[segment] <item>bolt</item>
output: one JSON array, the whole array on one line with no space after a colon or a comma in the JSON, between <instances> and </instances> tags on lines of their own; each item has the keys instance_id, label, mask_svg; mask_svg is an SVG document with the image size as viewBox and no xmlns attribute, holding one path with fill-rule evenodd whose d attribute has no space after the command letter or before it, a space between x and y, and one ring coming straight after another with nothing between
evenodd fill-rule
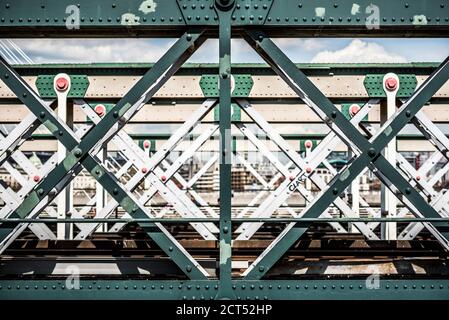
<instances>
[{"instance_id":1,"label":"bolt","mask_svg":"<svg viewBox=\"0 0 449 320\"><path fill-rule=\"evenodd\" d=\"M76 149L75 149L74 153L75 157L79 158L81 157L83 152L82 151L82 150L78 148Z\"/></svg>"},{"instance_id":2,"label":"bolt","mask_svg":"<svg viewBox=\"0 0 449 320\"><path fill-rule=\"evenodd\" d=\"M106 111L106 109L104 105L100 104L96 106L94 110L95 110L96 114L100 116L101 117L105 115Z\"/></svg>"},{"instance_id":3,"label":"bolt","mask_svg":"<svg viewBox=\"0 0 449 320\"><path fill-rule=\"evenodd\" d=\"M396 78L391 77L385 80L385 86L388 91L394 91L396 90L398 86L398 82Z\"/></svg>"},{"instance_id":4,"label":"bolt","mask_svg":"<svg viewBox=\"0 0 449 320\"><path fill-rule=\"evenodd\" d=\"M305 143L305 147L308 149L312 148L313 144L313 143L311 140L307 140Z\"/></svg>"},{"instance_id":5,"label":"bolt","mask_svg":"<svg viewBox=\"0 0 449 320\"><path fill-rule=\"evenodd\" d=\"M350 114L352 117L356 115L360 110L361 109L359 105L355 104L351 105L351 106L349 110Z\"/></svg>"},{"instance_id":6,"label":"bolt","mask_svg":"<svg viewBox=\"0 0 449 320\"><path fill-rule=\"evenodd\" d=\"M56 89L61 92L66 91L68 89L69 85L69 81L65 78L61 77L62 78L58 78L55 83Z\"/></svg>"}]
</instances>

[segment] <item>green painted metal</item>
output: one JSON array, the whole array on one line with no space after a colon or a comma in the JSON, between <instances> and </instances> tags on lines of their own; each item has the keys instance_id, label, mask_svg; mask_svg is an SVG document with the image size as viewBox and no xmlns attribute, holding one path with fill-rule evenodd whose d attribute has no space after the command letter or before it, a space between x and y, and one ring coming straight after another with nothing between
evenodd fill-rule
<instances>
[{"instance_id":1,"label":"green painted metal","mask_svg":"<svg viewBox=\"0 0 449 320\"><path fill-rule=\"evenodd\" d=\"M385 98L386 94L383 88L383 79L385 75L381 74L367 74L364 81L364 85L370 97L377 98ZM399 89L397 95L398 98L407 98L411 96L414 92L417 86L417 80L415 74L398 74L400 84Z\"/></svg>"},{"instance_id":2,"label":"green painted metal","mask_svg":"<svg viewBox=\"0 0 449 320\"><path fill-rule=\"evenodd\" d=\"M371 162L380 170L393 185L397 187L408 200L426 217L438 217L438 214L398 172L386 161L381 152L392 138L399 133L408 122L423 106L447 80L449 76L449 58L443 62L439 69L422 85L421 89L413 95L394 118L389 120L381 133L376 135L376 139L371 143L361 134L311 82L270 39L261 32L248 32L247 40L253 47L287 82L291 79L299 88L298 93L311 99L329 119L328 123L337 125L344 135L343 140L348 139L358 147L362 153L345 169L334 179L318 200L313 202L311 206L302 214L304 218L319 216L349 185ZM296 223L283 232L282 237L276 241L276 245L267 253L258 258L245 278L249 279L260 279L284 254L299 238L307 230L308 225L304 223ZM442 225L434 224L446 239L449 239L449 234Z\"/></svg>"},{"instance_id":3,"label":"green painted metal","mask_svg":"<svg viewBox=\"0 0 449 320\"><path fill-rule=\"evenodd\" d=\"M86 92L90 84L87 75L69 75L71 80L71 86L70 90L68 94L68 98L84 98ZM55 98L57 97L56 93L54 89L54 81L55 75L39 75L36 80L36 86L41 97L42 98Z\"/></svg>"},{"instance_id":4,"label":"green painted metal","mask_svg":"<svg viewBox=\"0 0 449 320\"><path fill-rule=\"evenodd\" d=\"M101 299L174 299L197 300L227 298L247 300L284 299L449 299L449 280L392 280L380 279L379 287L372 289L364 279L292 280L260 280L299 238L366 167L374 168L381 181L389 181L425 218L449 240L447 224L390 163L380 153L449 78L449 59L416 91L416 75L407 73L414 68L414 64L388 65L298 65L291 62L269 37L287 37L312 35L329 36L359 36L365 34L378 37L406 34L412 36L449 36L448 0L377 1L374 6L370 0L351 1L243 0L131 0L127 1L97 0L79 0L75 6L68 0L50 0L39 2L0 0L0 35L11 37L50 36L73 37L87 34L92 37L109 36L177 36L184 34L157 64L132 65L134 74L145 74L136 86L117 103L112 105L100 123L92 128L79 143L56 118L51 110L38 99L15 71L1 58L0 78L70 152L66 159L60 164L30 192L9 221L0 225L0 240L4 239L20 220L27 217L44 197L66 185L83 165L122 207L148 234L191 280L179 281L82 279L79 290L67 290L65 279L43 280L28 279L0 280L0 299L93 299L101 295ZM286 220L282 223L293 222L253 265L245 279L232 279L231 153L236 151L236 139L231 139L230 129L232 121L241 121L241 110L234 105L231 97L248 97L253 85L251 75L273 73L263 65L236 65L236 89L231 93L231 27L245 38L279 75L293 87L299 97L310 102L324 114L326 123L339 129L340 138L354 144L362 153L333 180L321 196L308 207L300 220ZM207 220L220 223L218 279L208 279L192 261L191 256L157 227L156 220L148 220L144 209L132 195L119 184L115 177L104 169L90 152L114 125L124 126L128 120L121 117L137 103L149 100L157 89L147 90L163 76L165 80L176 73L204 75L200 82L205 96L219 97L219 105L215 109L215 119L220 126L220 215L218 220ZM351 68L363 75L374 70L364 81L371 97L385 97L381 83L384 71L399 70L401 85L398 97L410 97L396 116L385 124L382 131L370 141L349 122L348 105L343 103L341 112L306 77L310 74L328 75L336 70L343 75ZM220 65L204 65L206 72L198 65L181 66L208 37L217 37L219 41ZM38 72L38 89L42 97L53 98L53 76L41 76L43 70L52 70L56 66L35 66L30 72ZM74 16L67 13L80 9L80 28L67 28ZM105 73L110 66L130 73L126 66L106 65L84 66ZM85 92L75 82L76 88L70 97L83 97ZM380 9L379 21L371 19L376 6ZM420 64L421 70L434 69L434 64ZM81 67L75 65L62 67L76 71ZM378 21L378 29L369 28ZM189 26L206 26L197 30ZM299 148L304 150L304 141Z\"/></svg>"},{"instance_id":5,"label":"green painted metal","mask_svg":"<svg viewBox=\"0 0 449 320\"><path fill-rule=\"evenodd\" d=\"M219 111L220 153L219 175L220 179L220 196L219 203L220 207L219 238L219 266L218 270L219 284L219 298L234 298L231 285L232 275L232 217L231 213L232 205L231 168L232 162L232 145L231 122L231 98L232 94L231 81L232 74L231 63L231 17L234 4L233 0L227 3L223 0L216 0L216 6L218 10L220 23L219 30L219 103L220 107Z\"/></svg>"},{"instance_id":6,"label":"green painted metal","mask_svg":"<svg viewBox=\"0 0 449 320\"><path fill-rule=\"evenodd\" d=\"M247 74L237 74L233 76L235 85L234 89L232 93L232 97L248 97L251 92L254 82L251 75ZM219 97L219 75L203 75L200 80L200 86L202 91L205 97Z\"/></svg>"},{"instance_id":7,"label":"green painted metal","mask_svg":"<svg viewBox=\"0 0 449 320\"><path fill-rule=\"evenodd\" d=\"M0 33L9 37L51 36L56 34L60 37L72 37L82 35L109 37L119 37L155 35L169 37L177 36L191 25L206 26L218 32L219 21L217 11L212 0L130 0L125 2L112 0L80 0L75 4L69 0L48 0L44 2L21 0L0 0L1 13L0 18ZM442 36L448 35L449 27L449 18L447 14L448 0L400 0L392 2L387 0L377 0L374 4L369 0L350 1L346 0L330 1L321 0L312 2L292 0L236 0L231 15L231 24L237 27L258 26L271 36L292 36L315 35L319 29L321 35L343 36L374 35L378 36L391 35L401 35L405 33L409 36L431 35Z\"/></svg>"},{"instance_id":8,"label":"green painted metal","mask_svg":"<svg viewBox=\"0 0 449 320\"><path fill-rule=\"evenodd\" d=\"M364 279L356 280L276 280L254 281L234 280L230 282L231 288L236 300L418 300L449 300L449 281L440 279L430 280L392 280L380 278L379 282L371 284ZM65 279L57 280L0 280L0 300L39 300L43 299L66 300L87 300L100 298L111 300L216 300L220 284L217 280L199 281L117 280L80 280L79 289L68 290Z\"/></svg>"}]
</instances>

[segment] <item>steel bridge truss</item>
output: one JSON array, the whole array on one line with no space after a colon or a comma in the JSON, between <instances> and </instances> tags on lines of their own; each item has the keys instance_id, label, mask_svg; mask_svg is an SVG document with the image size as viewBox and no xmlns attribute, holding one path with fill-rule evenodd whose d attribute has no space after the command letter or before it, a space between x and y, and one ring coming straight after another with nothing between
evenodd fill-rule
<instances>
[{"instance_id":1,"label":"steel bridge truss","mask_svg":"<svg viewBox=\"0 0 449 320\"><path fill-rule=\"evenodd\" d=\"M185 276L185 280L81 280L80 288L71 291L62 280L43 279L20 280L0 279L0 296L7 298L33 298L38 294L48 298L89 298L101 289L103 298L117 298L126 290L130 297L160 299L204 299L227 298L241 299L376 298L449 298L449 281L445 279L418 279L382 280L377 290L366 289L366 279L290 280L273 280L263 278L316 221L326 222L338 233L358 232L368 240L396 240L396 223L403 221L410 223L398 236L398 240L413 240L424 229L428 230L445 250L449 250L448 208L449 192L434 190L434 185L449 169L447 164L432 177L427 178L428 173L441 158L449 159L449 138L420 110L449 79L449 57L406 100L399 100L400 78L394 74L386 74L383 81L388 119L377 129L362 121L380 100L372 99L351 114L349 120L287 56L271 39L280 35L293 36L319 29L326 35L345 36L349 26L355 33L380 37L407 33L416 36L435 34L447 36L449 29L448 18L440 14L449 3L441 0L435 8L432 1L396 1L387 15L379 17L380 29L368 30L363 20L354 13L351 21L348 0L318 6L291 0L128 1L140 9L128 13L121 5L106 1L80 1L81 17L80 28L72 30L65 29L67 1L49 1L35 8L37 3L1 0L0 34L11 36L35 35L73 37L85 35L100 37L108 30L118 31L117 36L139 35L150 36L182 34L156 64L107 112L98 109L85 100L68 98L71 85L70 75L56 75L54 87L58 99L44 101L2 56L0 63L0 79L32 113L0 140L0 163L22 186L17 192L0 185L0 197L6 204L0 211L0 253L4 252L28 227L40 240L72 239L85 240L98 230L114 233L120 232L129 222L136 222ZM311 110L329 127L330 131L315 149L308 144L303 158L252 105L248 98L232 95L231 37L243 37ZM219 97L206 99L156 152L150 153L148 145L141 149L123 129L207 39L217 35L219 39ZM265 223L278 223L284 227L278 236L238 278L232 274L232 242L250 240ZM189 224L202 239L218 242L217 271L213 274L188 252L167 228L167 223ZM348 205L340 196L349 188L358 189L358 178L369 169L390 190L385 192L387 217L369 207L368 201L359 196L358 204ZM419 169L415 169L396 149L396 138L408 123L413 124L437 150ZM242 164L265 188L243 209L232 212L231 169L233 162ZM38 169L19 148L41 124L59 141L58 152ZM237 129L277 170L278 174L268 181L232 146L231 128ZM78 210L69 204L71 181L85 170L98 182L97 194L86 207ZM219 162L219 213L191 188L215 162ZM219 150L188 182L179 173L180 169L217 131L220 137ZM219 121L201 132L174 162L167 160L170 153L219 104ZM244 122L231 121L231 110L236 105L290 161L285 165ZM326 160L342 141L353 155L348 165L338 171ZM68 122L67 103L81 108L91 123L75 128ZM161 196L180 217L174 219L167 216L169 210L153 211L150 202L156 195ZM126 165L111 164L106 151L108 143L113 143L126 161ZM306 207L301 210L290 208L286 202L295 193L305 199ZM328 168L333 177L328 184L315 172L321 164ZM360 219L359 206L367 207L372 219ZM285 210L291 217L286 220L272 217L277 210ZM315 195L304 185L306 180L320 189ZM113 214L119 206L126 212L120 219L114 219ZM25 178L11 163L18 163L29 174ZM94 219L84 218L93 206L98 209ZM332 214L337 208L344 218L337 219ZM58 221L56 233L47 225ZM405 207L396 210L398 199ZM106 202L103 189L112 200ZM380 9L386 2L378 0ZM100 8L94 16L93 6ZM375 230L381 225L382 235ZM416 219L406 218L410 212ZM361 7L369 2L359 1ZM57 210L50 205L57 202ZM148 188L138 189L143 183Z\"/></svg>"}]
</instances>

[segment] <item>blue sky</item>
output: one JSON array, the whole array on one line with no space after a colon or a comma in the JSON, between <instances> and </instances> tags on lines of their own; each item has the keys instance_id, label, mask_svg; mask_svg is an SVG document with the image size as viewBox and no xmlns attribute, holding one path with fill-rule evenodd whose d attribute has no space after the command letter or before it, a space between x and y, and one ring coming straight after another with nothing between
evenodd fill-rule
<instances>
[{"instance_id":1,"label":"blue sky","mask_svg":"<svg viewBox=\"0 0 449 320\"><path fill-rule=\"evenodd\" d=\"M359 63L368 62L439 62L449 56L449 39L339 39L312 38L308 39L277 39L276 42L294 62L355 62ZM16 39L15 42L37 63L65 62L70 63L93 62L154 62L164 53L175 40L170 39L55 39ZM233 62L262 62L256 53L242 40L234 40L233 45ZM217 62L218 52L218 45L216 40L208 40L189 61L192 62Z\"/></svg>"}]
</instances>

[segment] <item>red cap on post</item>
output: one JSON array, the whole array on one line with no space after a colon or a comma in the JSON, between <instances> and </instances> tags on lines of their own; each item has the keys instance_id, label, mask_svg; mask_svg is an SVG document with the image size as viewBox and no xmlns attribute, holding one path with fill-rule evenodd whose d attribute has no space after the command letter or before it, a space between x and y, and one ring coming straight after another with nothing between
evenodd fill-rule
<instances>
[{"instance_id":1,"label":"red cap on post","mask_svg":"<svg viewBox=\"0 0 449 320\"><path fill-rule=\"evenodd\" d=\"M57 90L61 92L65 91L67 90L69 86L69 81L65 78L61 77L57 79L55 83L56 87Z\"/></svg>"},{"instance_id":2,"label":"red cap on post","mask_svg":"<svg viewBox=\"0 0 449 320\"><path fill-rule=\"evenodd\" d=\"M150 148L151 144L150 141L146 140L143 142L144 149L145 148L146 149Z\"/></svg>"},{"instance_id":3,"label":"red cap on post","mask_svg":"<svg viewBox=\"0 0 449 320\"><path fill-rule=\"evenodd\" d=\"M94 110L98 116L99 115L101 117L105 115L106 113L106 107L104 105L100 104L96 106Z\"/></svg>"},{"instance_id":4,"label":"red cap on post","mask_svg":"<svg viewBox=\"0 0 449 320\"><path fill-rule=\"evenodd\" d=\"M161 180L165 182L167 179L167 178L164 174L162 177L161 175Z\"/></svg>"},{"instance_id":5,"label":"red cap on post","mask_svg":"<svg viewBox=\"0 0 449 320\"><path fill-rule=\"evenodd\" d=\"M41 176L36 175L33 177L33 181L35 182L39 182L41 178L39 177Z\"/></svg>"},{"instance_id":6,"label":"red cap on post","mask_svg":"<svg viewBox=\"0 0 449 320\"><path fill-rule=\"evenodd\" d=\"M398 82L396 78L391 77L387 79L386 78L385 85L386 89L390 91L392 91L396 90L398 86Z\"/></svg>"},{"instance_id":7,"label":"red cap on post","mask_svg":"<svg viewBox=\"0 0 449 320\"><path fill-rule=\"evenodd\" d=\"M360 111L361 107L357 104L353 104L352 106L351 104L351 108L350 106L349 112L352 117L354 116Z\"/></svg>"},{"instance_id":8,"label":"red cap on post","mask_svg":"<svg viewBox=\"0 0 449 320\"><path fill-rule=\"evenodd\" d=\"M313 144L313 143L311 140L307 140L305 143L305 147L308 149L312 148Z\"/></svg>"}]
</instances>

